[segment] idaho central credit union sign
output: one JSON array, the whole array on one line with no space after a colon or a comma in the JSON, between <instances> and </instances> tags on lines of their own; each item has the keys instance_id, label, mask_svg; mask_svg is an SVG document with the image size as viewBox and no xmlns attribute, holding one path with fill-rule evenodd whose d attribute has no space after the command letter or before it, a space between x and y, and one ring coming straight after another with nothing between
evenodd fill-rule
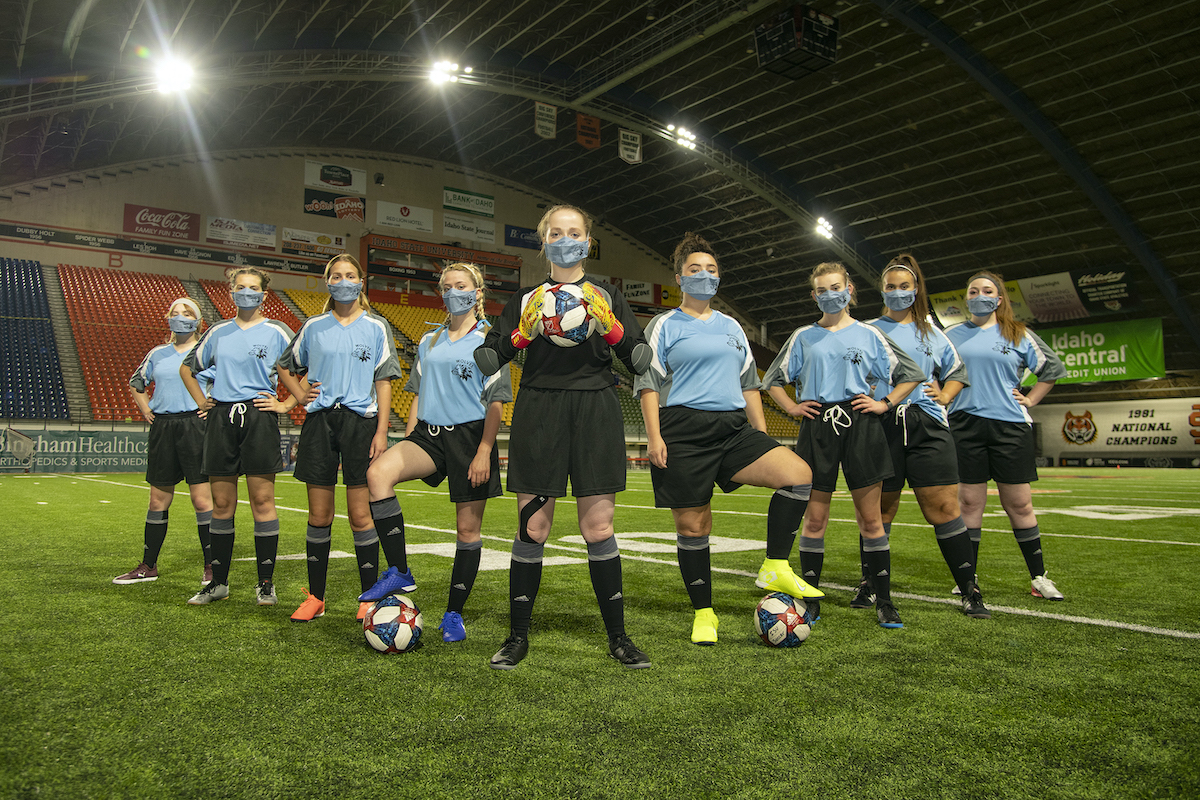
<instances>
[{"instance_id":1,"label":"idaho central credit union sign","mask_svg":"<svg viewBox=\"0 0 1200 800\"><path fill-rule=\"evenodd\" d=\"M124 204L124 232L170 239L198 241L200 233L200 217L198 213L156 208L130 204Z\"/></svg>"}]
</instances>

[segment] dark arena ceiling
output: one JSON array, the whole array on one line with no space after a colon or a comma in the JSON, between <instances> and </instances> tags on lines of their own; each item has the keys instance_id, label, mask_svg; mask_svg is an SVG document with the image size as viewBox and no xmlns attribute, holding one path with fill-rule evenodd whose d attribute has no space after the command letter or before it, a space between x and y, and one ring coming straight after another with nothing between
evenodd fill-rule
<instances>
[{"instance_id":1,"label":"dark arena ceiling","mask_svg":"<svg viewBox=\"0 0 1200 800\"><path fill-rule=\"evenodd\" d=\"M0 199L41 191L117 165L273 148L434 159L478 170L578 204L665 258L687 229L713 240L723 263L722 298L778 341L816 310L801 284L812 265L831 258L847 261L861 284L871 284L886 260L905 248L917 255L935 292L961 288L974 271L990 268L1013 280L1076 270L1128 270L1143 301L1139 310L1104 318L1163 317L1169 383L1195 386L1200 363L1200 142L1200 59L1195 46L1200 10L1195 0L937 0L815 1L810 7L839 19L837 62L792 79L759 68L754 28L792 5L776 2L589 0L580 3L531 0L4 0L0 29ZM182 101L154 92L153 61L168 52L196 63L195 85ZM576 111L601 118L602 147L585 150L571 136ZM534 99L559 107L557 139L539 139L532 128ZM643 164L626 165L615 154L618 127L643 133ZM456 83L432 85L429 66L440 58L473 68ZM680 147L664 128L673 122L696 133L696 149ZM819 215L833 222L832 241L813 233ZM865 313L874 313L879 296L862 285Z\"/></svg>"}]
</instances>

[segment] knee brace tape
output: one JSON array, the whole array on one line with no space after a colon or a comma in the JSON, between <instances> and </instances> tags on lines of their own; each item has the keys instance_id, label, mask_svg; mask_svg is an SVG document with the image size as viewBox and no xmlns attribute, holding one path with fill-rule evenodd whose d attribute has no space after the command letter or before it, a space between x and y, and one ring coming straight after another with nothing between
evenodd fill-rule
<instances>
[{"instance_id":1,"label":"knee brace tape","mask_svg":"<svg viewBox=\"0 0 1200 800\"><path fill-rule=\"evenodd\" d=\"M528 524L531 519L548 501L548 496L537 495L520 511L519 518L519 529L518 536L519 540L528 543L535 543L528 535Z\"/></svg>"}]
</instances>

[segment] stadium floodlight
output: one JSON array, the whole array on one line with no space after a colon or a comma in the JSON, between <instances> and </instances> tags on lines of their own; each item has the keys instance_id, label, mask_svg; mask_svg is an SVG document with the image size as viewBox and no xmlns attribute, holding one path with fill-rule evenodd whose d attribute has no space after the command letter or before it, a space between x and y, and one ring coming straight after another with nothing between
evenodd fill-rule
<instances>
[{"instance_id":1,"label":"stadium floodlight","mask_svg":"<svg viewBox=\"0 0 1200 800\"><path fill-rule=\"evenodd\" d=\"M435 84L442 84L448 82L454 83L458 81L459 64L444 60L433 63L429 75L429 80ZM472 72L472 67L466 67L463 72L467 73Z\"/></svg>"},{"instance_id":2,"label":"stadium floodlight","mask_svg":"<svg viewBox=\"0 0 1200 800\"><path fill-rule=\"evenodd\" d=\"M828 239L832 239L833 235L833 228L831 223L823 217L819 217L815 232Z\"/></svg>"},{"instance_id":3,"label":"stadium floodlight","mask_svg":"<svg viewBox=\"0 0 1200 800\"><path fill-rule=\"evenodd\" d=\"M695 142L696 138L695 134L682 127L676 128L673 124L668 126L668 130L676 132L676 142L681 146L695 151L696 146Z\"/></svg>"},{"instance_id":4,"label":"stadium floodlight","mask_svg":"<svg viewBox=\"0 0 1200 800\"><path fill-rule=\"evenodd\" d=\"M159 62L156 69L157 87L159 92L165 94L171 94L185 91L191 87L194 71L190 64L177 58L169 57Z\"/></svg>"}]
</instances>

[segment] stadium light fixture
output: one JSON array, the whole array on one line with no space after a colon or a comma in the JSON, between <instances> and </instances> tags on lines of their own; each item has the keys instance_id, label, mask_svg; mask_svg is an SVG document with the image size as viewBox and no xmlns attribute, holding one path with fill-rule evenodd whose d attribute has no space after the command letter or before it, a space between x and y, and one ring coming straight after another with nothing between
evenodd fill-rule
<instances>
[{"instance_id":1,"label":"stadium light fixture","mask_svg":"<svg viewBox=\"0 0 1200 800\"><path fill-rule=\"evenodd\" d=\"M695 142L696 138L695 134L682 127L677 127L673 124L668 126L668 131L674 132L676 137L676 142L681 146L691 150L695 150L696 146Z\"/></svg>"},{"instance_id":2,"label":"stadium light fixture","mask_svg":"<svg viewBox=\"0 0 1200 800\"><path fill-rule=\"evenodd\" d=\"M448 61L438 61L433 64L429 76L429 80L435 84L442 84L448 82L454 83L458 81L459 64ZM464 72L469 74L472 70L472 67L465 67Z\"/></svg>"},{"instance_id":3,"label":"stadium light fixture","mask_svg":"<svg viewBox=\"0 0 1200 800\"><path fill-rule=\"evenodd\" d=\"M170 57L159 62L156 68L157 89L160 93L165 94L181 93L191 87L194 71L190 64L178 58Z\"/></svg>"},{"instance_id":4,"label":"stadium light fixture","mask_svg":"<svg viewBox=\"0 0 1200 800\"><path fill-rule=\"evenodd\" d=\"M833 228L831 223L824 217L819 217L817 225L815 229L815 232L827 239L832 239L833 235Z\"/></svg>"}]
</instances>

